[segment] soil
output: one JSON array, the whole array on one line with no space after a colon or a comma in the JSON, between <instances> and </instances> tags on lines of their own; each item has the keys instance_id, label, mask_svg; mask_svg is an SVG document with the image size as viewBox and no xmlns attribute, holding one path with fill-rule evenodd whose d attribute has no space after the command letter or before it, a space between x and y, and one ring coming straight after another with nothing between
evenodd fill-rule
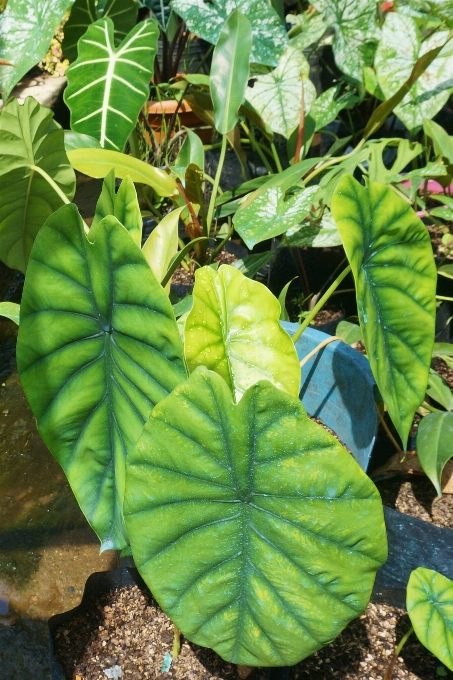
<instances>
[{"instance_id":1,"label":"soil","mask_svg":"<svg viewBox=\"0 0 453 680\"><path fill-rule=\"evenodd\" d=\"M448 367L446 363L442 359L435 357L431 363L431 367L439 374L453 391L453 369Z\"/></svg>"},{"instance_id":2,"label":"soil","mask_svg":"<svg viewBox=\"0 0 453 680\"><path fill-rule=\"evenodd\" d=\"M180 286L182 285L187 286L193 286L195 282L194 272L188 271L182 267L180 265L176 270L172 278L172 284ZM231 264L238 259L235 255L223 249L219 254L219 255L214 258L214 262L219 262L219 265L226 264Z\"/></svg>"},{"instance_id":3,"label":"soil","mask_svg":"<svg viewBox=\"0 0 453 680\"><path fill-rule=\"evenodd\" d=\"M119 666L126 680L224 680L268 680L269 669L240 667L227 663L211 650L197 646L183 639L179 657L172 659L170 669L165 672L164 663L169 661L173 642L173 625L144 587L132 586L112 591L98 601L97 607L78 615L57 632L55 643L55 654L64 668L67 680L106 680L105 670ZM408 617L402 609L370 603L365 613L350 624L334 642L289 670L289 680L326 680L331 677L340 680L382 680L396 644L410 627ZM435 680L437 669L443 665L412 636L400 655L392 679ZM447 671L444 677L452 679L453 674Z\"/></svg>"},{"instance_id":4,"label":"soil","mask_svg":"<svg viewBox=\"0 0 453 680\"><path fill-rule=\"evenodd\" d=\"M445 227L440 227L436 225L428 225L427 229L430 235L431 242L433 250L435 257L439 257L443 258L447 255L445 262L453 261L453 251L448 252L448 250L442 242L442 237L445 232ZM440 206L440 203L436 202L436 207Z\"/></svg>"},{"instance_id":5,"label":"soil","mask_svg":"<svg viewBox=\"0 0 453 680\"><path fill-rule=\"evenodd\" d=\"M317 327L328 323L339 322L343 318L344 314L343 310L335 307L330 308L328 307L321 310L315 317L311 323L311 325Z\"/></svg>"},{"instance_id":6,"label":"soil","mask_svg":"<svg viewBox=\"0 0 453 680\"><path fill-rule=\"evenodd\" d=\"M399 476L375 482L380 493L384 504L406 514L434 524L439 527L453 529L453 494L444 494L440 499L437 495L434 487L428 478L414 475L404 477Z\"/></svg>"}]
</instances>

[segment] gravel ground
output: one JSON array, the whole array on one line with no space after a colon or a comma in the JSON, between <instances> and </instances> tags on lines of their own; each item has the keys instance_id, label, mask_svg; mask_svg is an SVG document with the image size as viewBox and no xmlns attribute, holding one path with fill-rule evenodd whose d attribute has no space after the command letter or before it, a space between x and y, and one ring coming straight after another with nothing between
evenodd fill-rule
<instances>
[{"instance_id":1,"label":"gravel ground","mask_svg":"<svg viewBox=\"0 0 453 680\"><path fill-rule=\"evenodd\" d=\"M92 610L92 615L76 618L57 634L56 653L64 667L67 680L106 680L105 671L118 666L123 671L125 680L245 680L267 680L269 673L267 669L239 667L227 663L211 650L194 645L183 640L180 657L173 659L169 671L163 672L165 660L171 652L173 640L173 626L146 591L134 586L113 591L99 601L97 610ZM383 680L396 643L408 629L408 617L402 610L384 605L370 604L363 615L351 623L332 644L290 669L289 680L327 680L334 677L340 680ZM402 651L394 670L393 680L436 680L439 668L443 676L452 679L452 672L443 673L443 666L412 636Z\"/></svg>"}]
</instances>

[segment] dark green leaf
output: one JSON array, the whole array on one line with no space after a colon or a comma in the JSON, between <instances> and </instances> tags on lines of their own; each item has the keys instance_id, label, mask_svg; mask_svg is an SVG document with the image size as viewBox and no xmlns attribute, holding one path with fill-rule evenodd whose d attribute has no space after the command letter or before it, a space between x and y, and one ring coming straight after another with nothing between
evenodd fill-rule
<instances>
[{"instance_id":1,"label":"dark green leaf","mask_svg":"<svg viewBox=\"0 0 453 680\"><path fill-rule=\"evenodd\" d=\"M106 217L85 236L83 222L73 204L63 207L51 216L39 232L32 251L23 292L17 350L17 362L21 382L44 441L62 466L85 515L102 542L102 549L122 549L127 543L122 514L126 456L135 444L154 405L171 391L186 376L178 332L170 302L149 268L143 255L115 217Z\"/></svg>"},{"instance_id":2,"label":"dark green leaf","mask_svg":"<svg viewBox=\"0 0 453 680\"><path fill-rule=\"evenodd\" d=\"M452 445L453 437L453 413L449 412L442 413L430 413L422 419L418 427L416 444L418 457L423 468L426 474L434 485L439 496L442 497L441 480L442 472L445 465L453 455Z\"/></svg>"},{"instance_id":3,"label":"dark green leaf","mask_svg":"<svg viewBox=\"0 0 453 680\"><path fill-rule=\"evenodd\" d=\"M253 278L257 273L261 269L271 260L274 255L274 251L266 251L266 252L249 255L232 263L232 265L236 268L243 274L249 278Z\"/></svg>"},{"instance_id":4,"label":"dark green leaf","mask_svg":"<svg viewBox=\"0 0 453 680\"><path fill-rule=\"evenodd\" d=\"M230 663L263 666L293 665L335 638L350 620L358 616L367 606L376 571L386 558L386 540L381 500L374 485L338 441L317 424L309 420L298 398L289 396L264 380L248 390L237 406L224 380L202 367L154 409L136 448L128 459L126 520L136 565L161 606L190 641L212 648Z\"/></svg>"},{"instance_id":5,"label":"dark green leaf","mask_svg":"<svg viewBox=\"0 0 453 680\"><path fill-rule=\"evenodd\" d=\"M428 231L411 207L388 186L371 182L366 189L350 176L346 176L339 185L332 201L332 211L354 274L359 317L365 345L373 374L388 411L405 447L415 411L423 400L427 385L434 338L435 316L435 299L437 276Z\"/></svg>"},{"instance_id":6,"label":"dark green leaf","mask_svg":"<svg viewBox=\"0 0 453 680\"><path fill-rule=\"evenodd\" d=\"M453 410L453 394L450 388L444 380L431 368L426 393L439 404L447 410Z\"/></svg>"}]
</instances>

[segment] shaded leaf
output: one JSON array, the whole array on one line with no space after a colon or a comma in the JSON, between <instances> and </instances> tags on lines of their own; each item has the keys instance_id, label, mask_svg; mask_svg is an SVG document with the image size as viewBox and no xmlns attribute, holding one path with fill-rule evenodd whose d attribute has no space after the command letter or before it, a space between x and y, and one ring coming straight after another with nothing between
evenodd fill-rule
<instances>
[{"instance_id":1,"label":"shaded leaf","mask_svg":"<svg viewBox=\"0 0 453 680\"><path fill-rule=\"evenodd\" d=\"M358 312L365 345L373 374L388 411L405 447L415 411L423 400L427 385L434 338L435 316L435 298L437 274L433 260L430 239L426 228L410 206L388 186L371 182L366 189L348 175L340 182L332 202L332 212L341 236L354 276L357 294Z\"/></svg>"},{"instance_id":2,"label":"shaded leaf","mask_svg":"<svg viewBox=\"0 0 453 680\"><path fill-rule=\"evenodd\" d=\"M0 91L7 97L13 88L31 68L35 66L45 56L54 35L67 8L72 4L72 0L10 0L5 9L0 15L0 57L15 65L14 69L0 69Z\"/></svg>"},{"instance_id":3,"label":"shaded leaf","mask_svg":"<svg viewBox=\"0 0 453 680\"><path fill-rule=\"evenodd\" d=\"M271 66L277 66L279 57L285 50L288 44L286 31L280 20L279 16L266 0L217 0L207 3L202 0L172 0L171 5L176 12L183 18L189 30L208 42L216 44L225 21L234 9L238 9L242 14L248 18L252 27L253 45L251 56L251 62Z\"/></svg>"},{"instance_id":4,"label":"shaded leaf","mask_svg":"<svg viewBox=\"0 0 453 680\"><path fill-rule=\"evenodd\" d=\"M77 208L71 204L62 207L48 219L36 238L27 272L21 306L21 318L17 346L17 360L20 379L44 441L63 468L83 512L101 540L102 549L122 549L127 543L122 514L126 456L135 444L154 405L171 391L186 376L178 332L170 302L152 273L143 255L115 217L107 217L90 230L87 239Z\"/></svg>"},{"instance_id":5,"label":"shaded leaf","mask_svg":"<svg viewBox=\"0 0 453 680\"><path fill-rule=\"evenodd\" d=\"M309 12L311 13L304 12L296 15L290 14L286 16L287 23L291 25L288 35L290 42L290 46L302 51L309 47L320 39L328 29L321 14Z\"/></svg>"},{"instance_id":6,"label":"shaded leaf","mask_svg":"<svg viewBox=\"0 0 453 680\"><path fill-rule=\"evenodd\" d=\"M453 656L452 652L453 646L453 582L438 572L420 567L411 573L407 588L407 610L416 634L422 644L451 670L453 670Z\"/></svg>"},{"instance_id":7,"label":"shaded leaf","mask_svg":"<svg viewBox=\"0 0 453 680\"><path fill-rule=\"evenodd\" d=\"M453 393L448 385L437 372L430 368L430 373L426 393L448 411L453 409Z\"/></svg>"},{"instance_id":8,"label":"shaded leaf","mask_svg":"<svg viewBox=\"0 0 453 680\"><path fill-rule=\"evenodd\" d=\"M238 401L247 388L263 378L269 380L282 390L298 396L300 383L300 367L296 351L289 336L279 323L280 313L280 304L265 286L246 277L233 267L222 264L217 273L208 267L196 270L193 294L194 304L186 322L185 337L185 352L187 364L191 372L201 365L213 370L224 378Z\"/></svg>"},{"instance_id":9,"label":"shaded leaf","mask_svg":"<svg viewBox=\"0 0 453 680\"><path fill-rule=\"evenodd\" d=\"M287 232L285 241L289 246L306 247L334 247L342 244L342 240L336 224L330 211L325 210L319 223L313 222L305 222L299 227L292 228Z\"/></svg>"},{"instance_id":10,"label":"shaded leaf","mask_svg":"<svg viewBox=\"0 0 453 680\"><path fill-rule=\"evenodd\" d=\"M55 183L62 195L71 200L75 192L75 174L68 161L64 146L63 130L53 119L53 111L40 105L33 97L27 97L22 105L12 98L1 111L0 120L0 259L11 268L25 272L31 248L36 235L48 217L63 204L63 199L51 183Z\"/></svg>"},{"instance_id":11,"label":"shaded leaf","mask_svg":"<svg viewBox=\"0 0 453 680\"><path fill-rule=\"evenodd\" d=\"M259 115L267 126L274 132L283 135L287 140L294 129L299 123L302 100L302 84L304 89L304 111L308 113L316 97L315 87L308 77L309 71L309 64L303 54L295 48L291 47L280 57L279 63L276 69L267 74L258 76L254 80L253 87L248 87L246 91L246 99Z\"/></svg>"},{"instance_id":12,"label":"shaded leaf","mask_svg":"<svg viewBox=\"0 0 453 680\"><path fill-rule=\"evenodd\" d=\"M283 288L280 293L278 299L281 309L280 320L285 321L290 321L290 318L286 308L286 298L288 290L292 282L299 277L295 277L289 281Z\"/></svg>"},{"instance_id":13,"label":"shaded leaf","mask_svg":"<svg viewBox=\"0 0 453 680\"><path fill-rule=\"evenodd\" d=\"M449 135L444 129L444 128L435 122L426 118L423 122L423 128L425 133L432 139L435 152L438 156L445 157L453 165L453 137Z\"/></svg>"},{"instance_id":14,"label":"shaded leaf","mask_svg":"<svg viewBox=\"0 0 453 680\"><path fill-rule=\"evenodd\" d=\"M12 302L0 302L0 315L8 318L18 325L20 320L20 305Z\"/></svg>"},{"instance_id":15,"label":"shaded leaf","mask_svg":"<svg viewBox=\"0 0 453 680\"><path fill-rule=\"evenodd\" d=\"M318 190L317 186L308 187L300 191L286 200L284 192L280 186L272 186L264 193L258 196L247 205L243 204L234 216L233 221L236 230L249 248L253 248L255 244L283 233L299 224L306 216L311 208L314 196Z\"/></svg>"},{"instance_id":16,"label":"shaded leaf","mask_svg":"<svg viewBox=\"0 0 453 680\"><path fill-rule=\"evenodd\" d=\"M271 260L274 255L274 251L266 251L266 252L249 255L233 262L232 266L238 269L243 274L249 278L253 278L258 272L261 269Z\"/></svg>"},{"instance_id":17,"label":"shaded leaf","mask_svg":"<svg viewBox=\"0 0 453 680\"><path fill-rule=\"evenodd\" d=\"M368 603L376 571L386 558L386 540L381 500L375 486L335 438L308 418L299 400L262 381L248 390L239 404L234 404L226 383L217 375L201 367L153 411L136 448L128 460L127 491L126 520L136 564L156 598L187 639L213 649L229 662L247 665L272 666L293 665L336 637L348 622L360 614Z\"/></svg>"},{"instance_id":18,"label":"shaded leaf","mask_svg":"<svg viewBox=\"0 0 453 680\"><path fill-rule=\"evenodd\" d=\"M346 343L350 345L354 344L362 339L362 334L360 326L356 324L343 320L338 323L335 331L335 335L339 337Z\"/></svg>"},{"instance_id":19,"label":"shaded leaf","mask_svg":"<svg viewBox=\"0 0 453 680\"><path fill-rule=\"evenodd\" d=\"M420 462L426 474L434 485L439 496L442 496L441 480L443 468L453 455L452 445L453 437L453 413L446 413L430 413L422 419L418 427L417 434L417 451Z\"/></svg>"},{"instance_id":20,"label":"shaded leaf","mask_svg":"<svg viewBox=\"0 0 453 680\"><path fill-rule=\"evenodd\" d=\"M338 85L324 91L315 101L311 109L311 116L315 119L316 123L315 131L319 131L333 121L341 110L345 109L352 109L360 99L352 89L339 95L341 89Z\"/></svg>"},{"instance_id":21,"label":"shaded leaf","mask_svg":"<svg viewBox=\"0 0 453 680\"><path fill-rule=\"evenodd\" d=\"M78 58L67 71L68 85L64 93L64 99L71 112L71 127L73 131L89 135L99 140L101 147L122 151L130 133L134 129L139 112L149 95L149 83L153 74L154 58L157 51L158 25L153 19L138 23L116 48L114 44L114 26L110 17L92 23L78 43Z\"/></svg>"}]
</instances>

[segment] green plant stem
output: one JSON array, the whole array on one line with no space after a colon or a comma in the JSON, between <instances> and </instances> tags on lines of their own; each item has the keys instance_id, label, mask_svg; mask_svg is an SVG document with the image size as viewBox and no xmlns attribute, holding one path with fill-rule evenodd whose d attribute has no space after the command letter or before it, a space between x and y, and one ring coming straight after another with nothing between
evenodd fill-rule
<instances>
[{"instance_id":1,"label":"green plant stem","mask_svg":"<svg viewBox=\"0 0 453 680\"><path fill-rule=\"evenodd\" d=\"M261 148L259 144L256 140L252 132L245 123L241 122L241 126L244 131L249 139L252 146L259 156L264 165L268 171L269 174L273 174L273 171Z\"/></svg>"},{"instance_id":2,"label":"green plant stem","mask_svg":"<svg viewBox=\"0 0 453 680\"><path fill-rule=\"evenodd\" d=\"M396 449L397 453L403 453L401 446L399 445L397 441L394 437L387 424L385 421L384 417L381 413L377 404L375 402L375 405L379 421L388 437Z\"/></svg>"},{"instance_id":3,"label":"green plant stem","mask_svg":"<svg viewBox=\"0 0 453 680\"><path fill-rule=\"evenodd\" d=\"M174 659L178 657L180 653L181 643L180 639L181 635L179 628L174 624L174 635L173 644L172 648L171 655Z\"/></svg>"},{"instance_id":4,"label":"green plant stem","mask_svg":"<svg viewBox=\"0 0 453 680\"><path fill-rule=\"evenodd\" d=\"M304 331L322 308L332 294L343 280L351 271L351 267L349 264L335 280L306 317L292 338L294 344L296 343Z\"/></svg>"},{"instance_id":5,"label":"green plant stem","mask_svg":"<svg viewBox=\"0 0 453 680\"><path fill-rule=\"evenodd\" d=\"M395 650L395 656L398 657L401 651L408 639L414 631L413 626L411 626L407 632L403 637L399 643Z\"/></svg>"},{"instance_id":6,"label":"green plant stem","mask_svg":"<svg viewBox=\"0 0 453 680\"><path fill-rule=\"evenodd\" d=\"M71 203L71 202L66 196L60 188L51 177L47 174L45 170L44 170L38 166L33 165L29 167L33 172L37 172L45 179L54 190L61 199L65 205Z\"/></svg>"},{"instance_id":7,"label":"green plant stem","mask_svg":"<svg viewBox=\"0 0 453 680\"><path fill-rule=\"evenodd\" d=\"M336 164L341 162L349 158L358 152L364 145L366 140L363 138L357 145L350 153L340 157L336 157L331 159L314 170L304 179L305 184L307 184L315 177L323 171L329 167Z\"/></svg>"},{"instance_id":8,"label":"green plant stem","mask_svg":"<svg viewBox=\"0 0 453 680\"><path fill-rule=\"evenodd\" d=\"M283 170L274 142L271 142L270 145L272 152L274 161L276 165L278 173L283 172Z\"/></svg>"},{"instance_id":9,"label":"green plant stem","mask_svg":"<svg viewBox=\"0 0 453 680\"><path fill-rule=\"evenodd\" d=\"M227 135L223 135L219 161L215 176L214 183L210 200L207 217L207 235L211 231L216 199L217 197L219 186L225 158L227 146Z\"/></svg>"},{"instance_id":10,"label":"green plant stem","mask_svg":"<svg viewBox=\"0 0 453 680\"><path fill-rule=\"evenodd\" d=\"M438 300L449 301L453 302L453 298L451 297L446 296L436 295L436 299Z\"/></svg>"}]
</instances>

